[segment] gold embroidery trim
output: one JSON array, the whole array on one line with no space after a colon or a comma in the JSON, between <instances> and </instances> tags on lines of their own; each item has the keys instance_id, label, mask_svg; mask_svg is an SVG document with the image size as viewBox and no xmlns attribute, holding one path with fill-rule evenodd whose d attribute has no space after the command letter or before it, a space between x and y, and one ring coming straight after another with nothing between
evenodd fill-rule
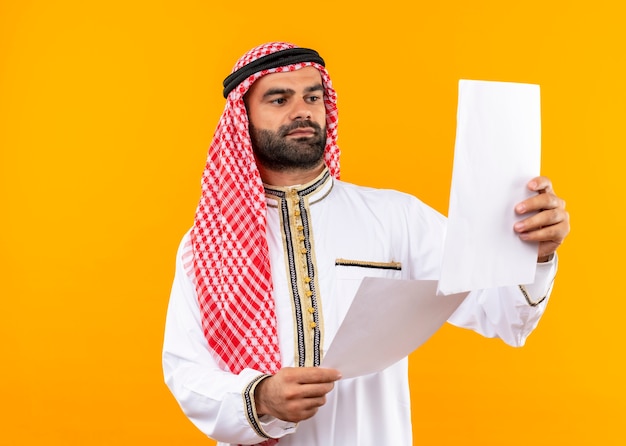
<instances>
[{"instance_id":1,"label":"gold embroidery trim","mask_svg":"<svg viewBox=\"0 0 626 446\"><path fill-rule=\"evenodd\" d=\"M528 291L524 285L518 285L519 288L525 299L530 306L534 307L538 305L546 299L547 295L547 293L537 301L533 302L529 295Z\"/></svg>"},{"instance_id":2,"label":"gold embroidery trim","mask_svg":"<svg viewBox=\"0 0 626 446\"><path fill-rule=\"evenodd\" d=\"M335 260L335 266L352 266L370 268L388 269L397 270L401 270L402 266L401 262L378 262L370 261L352 260L340 258Z\"/></svg>"}]
</instances>

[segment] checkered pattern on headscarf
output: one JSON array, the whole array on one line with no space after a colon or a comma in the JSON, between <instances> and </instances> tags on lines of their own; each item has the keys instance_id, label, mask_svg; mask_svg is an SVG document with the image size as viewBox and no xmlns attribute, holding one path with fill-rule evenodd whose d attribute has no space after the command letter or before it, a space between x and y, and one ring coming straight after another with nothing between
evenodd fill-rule
<instances>
[{"instance_id":1,"label":"checkered pattern on headscarf","mask_svg":"<svg viewBox=\"0 0 626 446\"><path fill-rule=\"evenodd\" d=\"M317 63L304 62L291 65L263 70L251 75L229 93L226 105L209 148L208 158L202 180L202 192L189 242L182 255L186 268L196 287L204 334L211 350L222 368L236 374L246 367L273 374L278 371L281 365L266 230L266 205L263 185L253 154L249 133L249 124L243 97L253 83L262 76L272 73L292 71L311 65L320 71L325 91L327 137L324 158L330 172L335 178L339 178L339 149L337 145L337 118L336 95L326 69ZM233 72L264 55L295 47L289 43L275 42L256 47L241 57L233 68Z\"/></svg>"}]
</instances>

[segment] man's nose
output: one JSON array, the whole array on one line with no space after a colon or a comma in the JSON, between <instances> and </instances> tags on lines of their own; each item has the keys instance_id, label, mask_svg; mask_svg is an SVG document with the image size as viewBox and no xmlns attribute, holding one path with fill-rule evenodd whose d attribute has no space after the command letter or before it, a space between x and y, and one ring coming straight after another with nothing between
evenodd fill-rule
<instances>
[{"instance_id":1,"label":"man's nose","mask_svg":"<svg viewBox=\"0 0 626 446\"><path fill-rule=\"evenodd\" d=\"M312 117L311 111L310 111L307 103L303 100L301 101L296 101L291 112L290 118L293 120L310 120Z\"/></svg>"}]
</instances>

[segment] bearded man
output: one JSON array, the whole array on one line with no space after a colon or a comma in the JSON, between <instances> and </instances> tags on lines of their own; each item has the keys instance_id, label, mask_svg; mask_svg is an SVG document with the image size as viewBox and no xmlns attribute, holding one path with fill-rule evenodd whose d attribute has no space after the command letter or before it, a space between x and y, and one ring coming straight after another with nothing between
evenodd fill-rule
<instances>
[{"instance_id":1,"label":"bearded man","mask_svg":"<svg viewBox=\"0 0 626 446\"><path fill-rule=\"evenodd\" d=\"M210 147L194 224L180 244L165 328L163 363L165 380L184 412L200 430L223 446L245 444L316 446L346 446L412 445L407 357L376 374L341 380L341 371L320 367L321 361L353 299L362 277L435 280L439 278L446 218L416 198L400 192L367 188L340 181L336 96L323 59L315 51L279 41L258 46L241 57L224 83L226 105ZM537 193L516 206L520 219L514 228L523 240L539 244L536 282L523 288L507 287L471 292L448 322L520 347L537 324L546 306L556 272L556 249L569 233L569 216L547 177L529 179L528 188Z\"/></svg>"}]
</instances>

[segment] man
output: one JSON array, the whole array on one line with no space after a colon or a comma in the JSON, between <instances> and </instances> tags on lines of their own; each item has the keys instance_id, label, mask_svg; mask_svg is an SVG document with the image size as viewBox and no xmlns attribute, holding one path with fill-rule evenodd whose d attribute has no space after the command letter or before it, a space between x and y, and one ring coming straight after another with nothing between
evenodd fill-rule
<instances>
[{"instance_id":1,"label":"man","mask_svg":"<svg viewBox=\"0 0 626 446\"><path fill-rule=\"evenodd\" d=\"M360 187L339 181L336 96L322 59L315 51L276 41L253 49L241 58L223 84L227 103L211 145L202 183L202 194L193 227L181 242L166 324L163 359L166 383L193 424L220 444L343 445L411 445L412 435L406 358L379 373L341 381L341 371L318 367L339 326L363 277L370 276L409 279L438 279L446 219L414 197L398 192ZM569 217L547 178L538 176L527 184L537 194L515 207L521 219L514 227L521 239L540 243L535 284L472 292L448 321L516 346L522 345L543 313L556 270L555 251L569 232Z\"/></svg>"}]
</instances>

